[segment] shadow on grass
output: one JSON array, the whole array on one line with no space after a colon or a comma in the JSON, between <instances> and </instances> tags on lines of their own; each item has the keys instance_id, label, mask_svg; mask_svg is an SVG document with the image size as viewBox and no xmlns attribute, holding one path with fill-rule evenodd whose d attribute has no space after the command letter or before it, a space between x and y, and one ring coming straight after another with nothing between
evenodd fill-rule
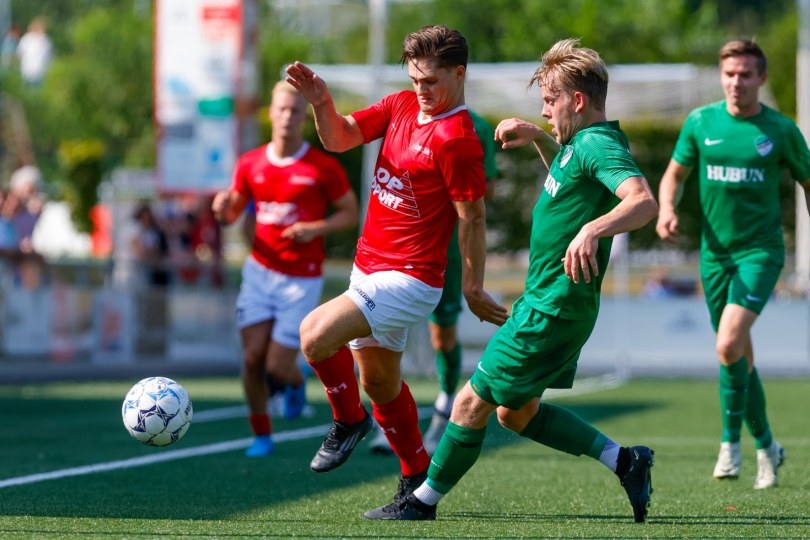
<instances>
[{"instance_id":1,"label":"shadow on grass","mask_svg":"<svg viewBox=\"0 0 810 540\"><path fill-rule=\"evenodd\" d=\"M587 514L583 513L573 514L547 513L549 514L534 513L498 512L459 511L442 513L439 519L448 520L468 521L472 519L477 520L530 523L546 523L575 522L584 523L590 521L601 523L632 524L632 515L626 516L620 516L613 514ZM810 516L770 516L757 514L748 516L738 515L734 517L697 515L692 516L678 515L667 515L663 517L649 516L646 521L647 524L665 524L683 526L731 526L750 525L755 526L774 525L797 526L810 525Z\"/></svg>"}]
</instances>

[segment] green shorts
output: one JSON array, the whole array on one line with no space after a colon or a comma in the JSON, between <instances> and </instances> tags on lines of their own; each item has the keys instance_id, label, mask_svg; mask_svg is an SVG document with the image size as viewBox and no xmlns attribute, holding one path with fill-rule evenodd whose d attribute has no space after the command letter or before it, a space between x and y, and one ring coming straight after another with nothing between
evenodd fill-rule
<instances>
[{"instance_id":1,"label":"green shorts","mask_svg":"<svg viewBox=\"0 0 810 540\"><path fill-rule=\"evenodd\" d=\"M591 320L568 320L546 314L531 308L521 296L512 307L511 316L490 341L479 362L470 380L472 388L480 398L492 404L504 406L511 409L519 409L532 399L541 396L546 388L572 388L581 350L595 326L595 317Z\"/></svg>"},{"instance_id":2,"label":"green shorts","mask_svg":"<svg viewBox=\"0 0 810 540\"><path fill-rule=\"evenodd\" d=\"M706 303L708 307L713 328L717 332L722 312L727 304L739 305L760 315L775 287L783 266L776 263L771 255L763 252L759 252L732 261L724 262L701 259L701 277Z\"/></svg>"},{"instance_id":3,"label":"green shorts","mask_svg":"<svg viewBox=\"0 0 810 540\"><path fill-rule=\"evenodd\" d=\"M458 241L458 226L456 224L448 246L447 255L448 262L445 274L445 281L440 300L436 307L429 317L430 321L440 327L456 326L462 307L461 299L462 295L462 271L461 256Z\"/></svg>"}]
</instances>

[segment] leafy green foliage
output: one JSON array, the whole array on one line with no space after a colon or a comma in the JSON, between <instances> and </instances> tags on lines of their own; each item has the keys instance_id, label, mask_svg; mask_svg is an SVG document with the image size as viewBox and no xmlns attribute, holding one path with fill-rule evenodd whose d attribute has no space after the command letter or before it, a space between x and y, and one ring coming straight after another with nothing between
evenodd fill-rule
<instances>
[{"instance_id":1,"label":"leafy green foliage","mask_svg":"<svg viewBox=\"0 0 810 540\"><path fill-rule=\"evenodd\" d=\"M98 140L66 140L61 143L59 149L59 160L63 170L63 197L70 204L73 221L76 225L78 230L89 233L93 230L93 224L90 218L90 211L98 201L98 189L102 176L102 159L106 150L104 144Z\"/></svg>"}]
</instances>

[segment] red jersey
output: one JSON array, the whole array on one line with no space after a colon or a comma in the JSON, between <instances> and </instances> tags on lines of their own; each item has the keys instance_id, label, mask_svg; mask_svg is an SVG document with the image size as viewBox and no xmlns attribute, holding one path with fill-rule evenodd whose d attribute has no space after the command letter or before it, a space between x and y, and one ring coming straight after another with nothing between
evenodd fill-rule
<instances>
[{"instance_id":1,"label":"red jersey","mask_svg":"<svg viewBox=\"0 0 810 540\"><path fill-rule=\"evenodd\" d=\"M420 110L415 92L407 90L389 95L377 103L352 115L359 125L366 143L384 136L376 164L364 227L358 243L355 264L366 273L387 270L397 270L413 276L431 286L443 287L447 247L458 216L451 201L474 201L484 196L486 187L483 165L483 149L465 105L424 122L419 121Z\"/></svg>"},{"instance_id":2,"label":"red jersey","mask_svg":"<svg viewBox=\"0 0 810 540\"><path fill-rule=\"evenodd\" d=\"M255 201L256 215L256 226L251 255L264 266L288 275L308 277L321 275L324 257L324 237L318 237L307 243L281 237L282 231L296 222L320 220L327 216L330 203L345 195L350 188L346 172L335 158L311 147L306 143L293 157L283 158L276 155L271 143L247 152L240 157L234 169L232 189Z\"/></svg>"}]
</instances>

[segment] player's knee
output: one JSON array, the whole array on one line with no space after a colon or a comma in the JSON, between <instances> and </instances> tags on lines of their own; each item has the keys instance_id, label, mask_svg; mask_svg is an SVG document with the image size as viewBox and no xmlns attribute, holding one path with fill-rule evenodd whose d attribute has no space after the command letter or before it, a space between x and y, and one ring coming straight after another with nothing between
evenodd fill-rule
<instances>
[{"instance_id":1,"label":"player's knee","mask_svg":"<svg viewBox=\"0 0 810 540\"><path fill-rule=\"evenodd\" d=\"M249 348L244 350L243 355L243 370L248 374L254 376L264 376L264 361L265 351L261 351Z\"/></svg>"},{"instance_id":2,"label":"player's knee","mask_svg":"<svg viewBox=\"0 0 810 540\"><path fill-rule=\"evenodd\" d=\"M360 375L360 384L364 391L372 401L377 404L384 404L393 400L399 395L401 388L401 380L397 377L386 376L384 373Z\"/></svg>"},{"instance_id":3,"label":"player's knee","mask_svg":"<svg viewBox=\"0 0 810 540\"><path fill-rule=\"evenodd\" d=\"M451 414L451 422L461 426L479 429L486 427L487 421L493 411L493 407L487 404L475 395L472 391L465 387L458 395L454 401L453 408Z\"/></svg>"},{"instance_id":4,"label":"player's knee","mask_svg":"<svg viewBox=\"0 0 810 540\"><path fill-rule=\"evenodd\" d=\"M442 327L431 325L430 339L432 348L443 353L449 353L456 347L457 339L456 327Z\"/></svg>"},{"instance_id":5,"label":"player's knee","mask_svg":"<svg viewBox=\"0 0 810 540\"><path fill-rule=\"evenodd\" d=\"M729 365L739 360L743 354L743 346L734 342L733 340L728 340L718 339L716 346L716 354L721 364Z\"/></svg>"},{"instance_id":6,"label":"player's knee","mask_svg":"<svg viewBox=\"0 0 810 540\"><path fill-rule=\"evenodd\" d=\"M457 341L455 337L443 337L433 341L432 345L435 351L439 351L443 353L448 353L452 351L456 346Z\"/></svg>"},{"instance_id":7,"label":"player's knee","mask_svg":"<svg viewBox=\"0 0 810 540\"><path fill-rule=\"evenodd\" d=\"M499 407L497 411L497 419L501 426L516 433L522 432L526 426L526 419L519 412L503 407Z\"/></svg>"},{"instance_id":8,"label":"player's knee","mask_svg":"<svg viewBox=\"0 0 810 540\"><path fill-rule=\"evenodd\" d=\"M316 320L312 316L308 316L303 319L299 329L300 333L300 344L301 350L308 362L315 363L328 357L321 343L321 337Z\"/></svg>"}]
</instances>

